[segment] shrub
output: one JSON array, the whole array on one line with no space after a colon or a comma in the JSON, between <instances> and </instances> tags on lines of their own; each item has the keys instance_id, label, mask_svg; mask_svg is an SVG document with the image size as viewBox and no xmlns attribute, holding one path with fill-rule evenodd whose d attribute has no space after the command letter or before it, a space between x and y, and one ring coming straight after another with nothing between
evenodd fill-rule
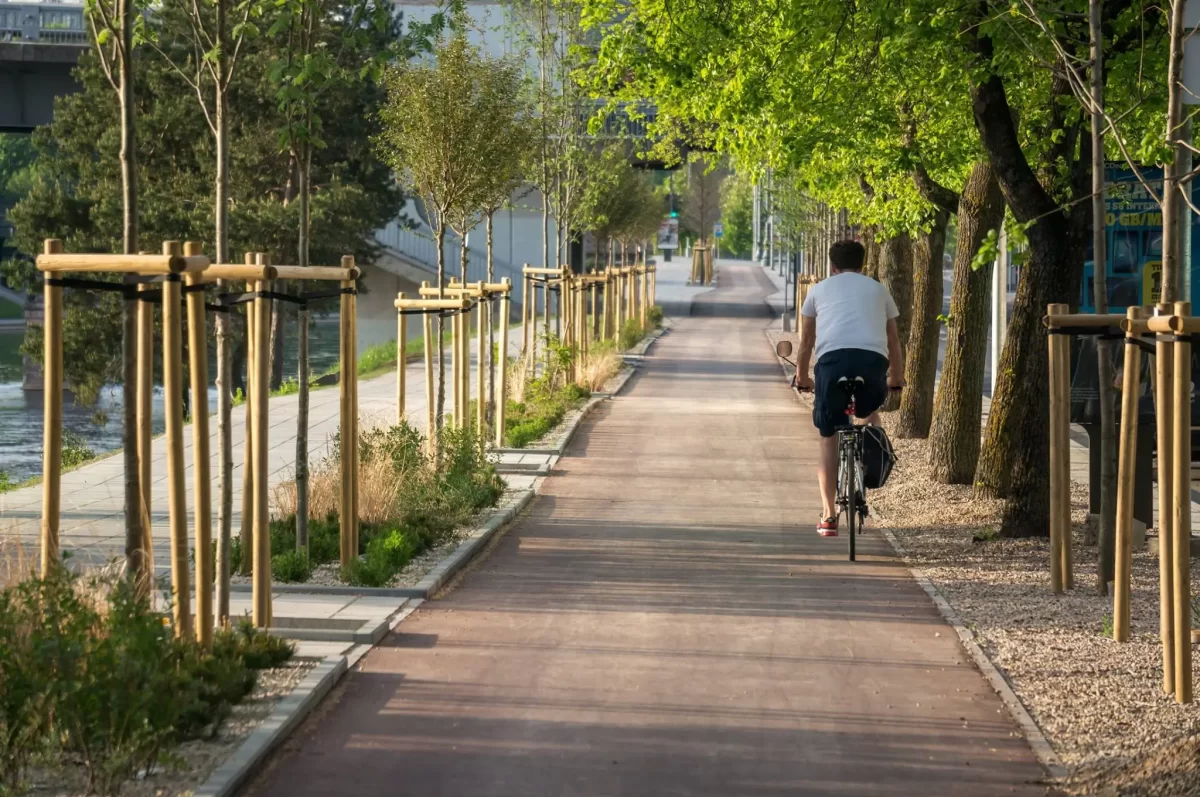
<instances>
[{"instance_id":1,"label":"shrub","mask_svg":"<svg viewBox=\"0 0 1200 797\"><path fill-rule=\"evenodd\" d=\"M96 454L88 445L83 437L68 429L64 429L62 438L61 469L66 470L76 467L95 458Z\"/></svg>"},{"instance_id":2,"label":"shrub","mask_svg":"<svg viewBox=\"0 0 1200 797\"><path fill-rule=\"evenodd\" d=\"M85 770L89 792L115 796L137 770L154 768L166 746L216 731L235 705L252 691L257 677L250 666L276 667L293 655L292 643L274 639L248 626L218 633L211 652L185 638L173 639L172 630L127 580L83 580L63 570L46 579L32 578L0 592L0 794L20 790L22 775L35 755L52 763L79 762Z\"/></svg>"},{"instance_id":3,"label":"shrub","mask_svg":"<svg viewBox=\"0 0 1200 797\"><path fill-rule=\"evenodd\" d=\"M294 549L275 554L271 558L272 577L274 581L286 583L298 583L307 582L312 576L312 565L307 551Z\"/></svg>"},{"instance_id":4,"label":"shrub","mask_svg":"<svg viewBox=\"0 0 1200 797\"><path fill-rule=\"evenodd\" d=\"M661 326L664 316L663 307L656 305L648 309L647 316L647 320L649 327L653 329Z\"/></svg>"},{"instance_id":5,"label":"shrub","mask_svg":"<svg viewBox=\"0 0 1200 797\"><path fill-rule=\"evenodd\" d=\"M294 656L295 646L291 641L271 635L254 627L249 621L243 620L234 627L220 631L214 639L214 653L219 651L238 656L250 670L262 670L280 667Z\"/></svg>"},{"instance_id":6,"label":"shrub","mask_svg":"<svg viewBox=\"0 0 1200 797\"><path fill-rule=\"evenodd\" d=\"M622 351L629 350L639 342L644 335L644 331L639 322L635 319L628 319L622 327L619 336L619 346Z\"/></svg>"}]
</instances>

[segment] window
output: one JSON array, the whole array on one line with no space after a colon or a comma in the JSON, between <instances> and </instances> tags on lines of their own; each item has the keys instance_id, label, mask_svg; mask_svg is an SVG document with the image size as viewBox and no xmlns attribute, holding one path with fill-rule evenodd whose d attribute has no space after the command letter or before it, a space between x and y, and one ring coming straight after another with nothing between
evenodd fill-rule
<instances>
[{"instance_id":1,"label":"window","mask_svg":"<svg viewBox=\"0 0 1200 797\"><path fill-rule=\"evenodd\" d=\"M1136 230L1119 230L1114 232L1112 244L1109 254L1109 274L1133 274L1139 270L1138 245L1141 233Z\"/></svg>"}]
</instances>

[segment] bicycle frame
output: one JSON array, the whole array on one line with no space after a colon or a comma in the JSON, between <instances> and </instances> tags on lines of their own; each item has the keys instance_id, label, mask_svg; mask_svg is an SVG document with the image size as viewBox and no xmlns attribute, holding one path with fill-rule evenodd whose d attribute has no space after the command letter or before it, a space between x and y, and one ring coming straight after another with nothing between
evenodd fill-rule
<instances>
[{"instance_id":1,"label":"bicycle frame","mask_svg":"<svg viewBox=\"0 0 1200 797\"><path fill-rule=\"evenodd\" d=\"M862 443L862 427L853 426L837 430L839 458L837 498L838 511L846 517L849 537L849 561L856 561L856 537L860 533L865 517L865 506L863 484Z\"/></svg>"}]
</instances>

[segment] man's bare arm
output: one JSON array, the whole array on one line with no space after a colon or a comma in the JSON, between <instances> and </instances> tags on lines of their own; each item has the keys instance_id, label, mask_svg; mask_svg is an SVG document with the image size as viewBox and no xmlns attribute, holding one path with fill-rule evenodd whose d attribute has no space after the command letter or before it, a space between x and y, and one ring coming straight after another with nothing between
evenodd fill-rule
<instances>
[{"instance_id":1,"label":"man's bare arm","mask_svg":"<svg viewBox=\"0 0 1200 797\"><path fill-rule=\"evenodd\" d=\"M888 319L887 326L888 356L889 368L888 380L889 386L898 387L903 385L904 375L904 362L897 324L895 319Z\"/></svg>"},{"instance_id":2,"label":"man's bare arm","mask_svg":"<svg viewBox=\"0 0 1200 797\"><path fill-rule=\"evenodd\" d=\"M797 358L797 377L807 378L811 370L811 359L815 345L816 335L816 317L801 316L800 337Z\"/></svg>"}]
</instances>

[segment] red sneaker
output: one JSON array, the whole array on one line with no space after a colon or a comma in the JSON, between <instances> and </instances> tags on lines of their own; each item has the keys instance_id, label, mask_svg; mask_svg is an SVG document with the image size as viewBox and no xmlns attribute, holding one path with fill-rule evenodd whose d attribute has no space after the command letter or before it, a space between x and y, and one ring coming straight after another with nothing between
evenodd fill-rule
<instances>
[{"instance_id":1,"label":"red sneaker","mask_svg":"<svg viewBox=\"0 0 1200 797\"><path fill-rule=\"evenodd\" d=\"M835 515L821 521L817 527L818 534L823 537L836 537L838 534L838 519Z\"/></svg>"}]
</instances>

